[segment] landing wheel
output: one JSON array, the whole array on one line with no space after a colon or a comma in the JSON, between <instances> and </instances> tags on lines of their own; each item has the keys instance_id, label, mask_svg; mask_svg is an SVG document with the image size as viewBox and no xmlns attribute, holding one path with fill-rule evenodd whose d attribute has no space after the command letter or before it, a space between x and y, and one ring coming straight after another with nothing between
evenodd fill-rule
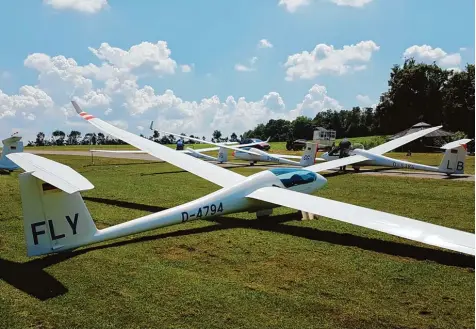
<instances>
[{"instance_id":1,"label":"landing wheel","mask_svg":"<svg viewBox=\"0 0 476 329\"><path fill-rule=\"evenodd\" d=\"M255 162L250 162L250 166L253 166Z\"/></svg>"},{"instance_id":2,"label":"landing wheel","mask_svg":"<svg viewBox=\"0 0 476 329\"><path fill-rule=\"evenodd\" d=\"M360 167L353 167L353 168L355 172L359 172L360 171Z\"/></svg>"}]
</instances>

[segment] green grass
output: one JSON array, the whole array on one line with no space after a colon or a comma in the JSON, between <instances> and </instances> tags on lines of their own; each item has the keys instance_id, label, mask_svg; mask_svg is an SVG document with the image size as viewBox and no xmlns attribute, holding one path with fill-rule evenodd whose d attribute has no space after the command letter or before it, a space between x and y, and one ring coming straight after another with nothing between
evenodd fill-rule
<instances>
[{"instance_id":1,"label":"green grass","mask_svg":"<svg viewBox=\"0 0 476 329\"><path fill-rule=\"evenodd\" d=\"M194 221L148 232L59 255L27 258L24 242L18 181L18 172L0 176L1 195L0 235L0 328L322 328L474 328L474 257L469 257L327 219L300 222L292 209L278 208L273 216L265 220L255 220L253 214L241 213L205 221ZM99 228L113 225L151 212L181 204L216 190L216 186L168 164L104 158L91 167L89 158L49 156L47 157L72 166L90 180L96 188L82 195ZM339 175L328 178L330 184L317 195L474 232L474 182ZM245 175L257 172L254 168L233 169Z\"/></svg>"}]
</instances>

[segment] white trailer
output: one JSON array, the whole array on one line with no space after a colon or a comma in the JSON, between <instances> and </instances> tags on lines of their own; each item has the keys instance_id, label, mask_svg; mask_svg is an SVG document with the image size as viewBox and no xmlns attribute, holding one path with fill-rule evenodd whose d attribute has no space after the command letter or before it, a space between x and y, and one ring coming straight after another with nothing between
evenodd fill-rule
<instances>
[{"instance_id":1,"label":"white trailer","mask_svg":"<svg viewBox=\"0 0 476 329\"><path fill-rule=\"evenodd\" d=\"M313 141L317 142L319 146L319 149L327 149L331 148L334 144L336 139L336 131L334 130L328 130L322 127L317 127L313 134Z\"/></svg>"}]
</instances>

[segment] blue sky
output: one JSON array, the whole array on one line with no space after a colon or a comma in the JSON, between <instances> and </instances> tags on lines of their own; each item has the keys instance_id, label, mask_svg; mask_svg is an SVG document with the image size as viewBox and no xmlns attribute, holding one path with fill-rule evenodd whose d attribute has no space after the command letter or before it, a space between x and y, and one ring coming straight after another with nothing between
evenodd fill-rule
<instances>
[{"instance_id":1,"label":"blue sky","mask_svg":"<svg viewBox=\"0 0 476 329\"><path fill-rule=\"evenodd\" d=\"M299 5L293 9L275 0L222 1L218 0L185 1L71 0L16 0L3 3L0 15L3 49L0 55L0 137L18 129L27 138L41 130L48 132L57 128L68 131L76 127L84 132L91 129L78 125L81 120L69 111L67 101L74 84L74 95L83 99L88 111L137 133L151 120L156 120L161 128L194 134L210 135L215 128L228 134L235 130L239 134L260 122L279 117L288 118L301 114L312 115L328 107L340 109L360 105L372 106L385 89L392 64L400 64L405 51L423 61L430 62L434 60L449 68L463 68L466 63L474 63L474 1L382 0L284 0L290 5ZM125 51L146 41L154 45L163 40L170 51L163 69L152 69L158 62L144 59L148 50L139 48L128 60L117 64L111 56L111 49L119 48ZM108 77L101 80L80 70L91 63L98 67L105 63L126 72L119 79L135 81L136 86L126 94L123 88L105 88ZM24 62L30 54L46 54L51 59L58 55L73 59L81 69L67 68L57 61L54 69L43 60ZM302 53L311 52L318 44L333 46L326 60L310 58ZM108 44L101 59L88 48L99 49L102 43ZM265 38L273 47L260 48L257 43ZM84 95L92 92L102 100L92 102ZM248 67L249 71L236 71L236 64ZM85 81L89 87L78 90L76 85ZM338 52L345 46L357 45L362 42L361 46ZM143 98L144 86L150 86L147 99ZM22 85L35 87L27 92L21 91ZM191 72L182 72L182 65L188 65ZM175 67L172 72L165 68L166 64ZM225 101L232 95L235 103ZM287 59L296 54L294 63Z\"/></svg>"}]
</instances>

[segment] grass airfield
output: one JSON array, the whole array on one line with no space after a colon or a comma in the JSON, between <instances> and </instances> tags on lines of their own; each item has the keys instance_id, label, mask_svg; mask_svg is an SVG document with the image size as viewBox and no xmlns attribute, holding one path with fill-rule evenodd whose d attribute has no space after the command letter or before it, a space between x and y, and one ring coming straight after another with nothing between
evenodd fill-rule
<instances>
[{"instance_id":1,"label":"grass airfield","mask_svg":"<svg viewBox=\"0 0 476 329\"><path fill-rule=\"evenodd\" d=\"M24 242L17 172L0 176L0 214L0 328L351 328L474 328L474 258L324 218L312 221L300 221L300 213L288 208L277 208L271 218L256 221L254 214L242 213L167 227L53 256L27 258ZM47 156L79 171L96 186L82 195L99 229L187 202L218 189L215 185L168 164L133 160L100 158L93 167L89 158L72 156ZM474 233L474 182L329 174L327 186L316 195L414 218ZM236 172L247 175L257 172L259 168L235 168ZM465 172L474 174L474 158L468 158ZM438 164L442 154L435 154L440 158L420 157L429 164ZM411 161L425 163L412 156Z\"/></svg>"}]
</instances>

